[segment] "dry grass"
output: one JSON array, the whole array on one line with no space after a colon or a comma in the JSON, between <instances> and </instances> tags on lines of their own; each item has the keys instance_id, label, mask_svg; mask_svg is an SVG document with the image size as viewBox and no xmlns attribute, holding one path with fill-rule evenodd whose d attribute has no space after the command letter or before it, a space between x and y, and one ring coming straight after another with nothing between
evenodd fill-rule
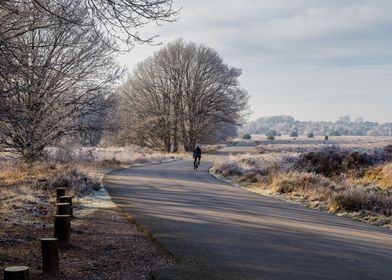
<instances>
[{"instance_id":1,"label":"dry grass","mask_svg":"<svg viewBox=\"0 0 392 280\"><path fill-rule=\"evenodd\" d=\"M376 185L381 188L385 190L389 190L392 189L392 163L388 163L380 166L377 166L366 171L364 175L359 181L362 184L366 186L372 185Z\"/></svg>"},{"instance_id":2,"label":"dry grass","mask_svg":"<svg viewBox=\"0 0 392 280\"><path fill-rule=\"evenodd\" d=\"M333 182L326 178L320 175L309 173L290 172L288 173L278 173L272 180L270 187L271 191L275 193L287 193L298 194L311 200L326 200L330 197L332 192L338 188Z\"/></svg>"},{"instance_id":3,"label":"dry grass","mask_svg":"<svg viewBox=\"0 0 392 280\"><path fill-rule=\"evenodd\" d=\"M142 164L154 162L159 162L177 158L184 156L181 154L177 154L165 153L143 148L136 146L129 146L127 147L91 147L69 148L64 147L60 148L53 148L47 149L50 158L57 162L67 163L71 162L86 163L94 163L99 165L101 164L105 166L110 165L118 165L125 164L129 165L138 164Z\"/></svg>"},{"instance_id":4,"label":"dry grass","mask_svg":"<svg viewBox=\"0 0 392 280\"><path fill-rule=\"evenodd\" d=\"M178 154L175 155L171 154L156 152L134 146L124 148L74 148L48 149L49 158L48 162L37 162L33 164L21 163L14 159L8 161L4 159L0 162L0 224L6 224L31 222L36 223L44 223L53 213L55 188L52 186L55 181L62 180L66 180L70 186L67 193L79 200L86 195L91 193L91 189L99 189L103 174L102 170L139 164L155 163L170 160L182 156Z\"/></svg>"},{"instance_id":5,"label":"dry grass","mask_svg":"<svg viewBox=\"0 0 392 280\"><path fill-rule=\"evenodd\" d=\"M43 223L53 215L55 198L55 188L52 186L55 181L62 180L66 180L70 186L67 193L75 197L79 197L90 193L92 189L99 188L100 183L94 172L93 168L87 166L58 164L38 163L33 164L17 163L8 162L0 165L0 224L11 225L14 223Z\"/></svg>"},{"instance_id":6,"label":"dry grass","mask_svg":"<svg viewBox=\"0 0 392 280\"><path fill-rule=\"evenodd\" d=\"M229 161L215 164L212 171L220 175L225 176L245 187L256 192L298 202L308 206L332 212L341 215L348 216L363 221L392 228L392 175L391 146L377 146L372 138L370 142L362 141L359 146L355 146L356 143L344 143L343 147L337 146L313 145L303 149L303 154L297 153L299 147L287 147L291 144L284 143L282 147L272 149L273 153L264 149L260 155L251 155L231 156ZM390 140L383 139L380 143L390 144Z\"/></svg>"}]
</instances>

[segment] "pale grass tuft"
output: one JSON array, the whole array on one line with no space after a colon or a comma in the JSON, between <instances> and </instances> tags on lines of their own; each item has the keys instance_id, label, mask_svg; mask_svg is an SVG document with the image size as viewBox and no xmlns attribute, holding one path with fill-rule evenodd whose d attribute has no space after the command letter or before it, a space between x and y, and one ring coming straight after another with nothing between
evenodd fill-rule
<instances>
[{"instance_id":1,"label":"pale grass tuft","mask_svg":"<svg viewBox=\"0 0 392 280\"><path fill-rule=\"evenodd\" d=\"M303 197L311 201L327 201L337 187L333 182L326 178L320 175L310 173L291 172L287 173L279 173L273 178L270 186L270 190L274 193L278 193L289 194Z\"/></svg>"}]
</instances>

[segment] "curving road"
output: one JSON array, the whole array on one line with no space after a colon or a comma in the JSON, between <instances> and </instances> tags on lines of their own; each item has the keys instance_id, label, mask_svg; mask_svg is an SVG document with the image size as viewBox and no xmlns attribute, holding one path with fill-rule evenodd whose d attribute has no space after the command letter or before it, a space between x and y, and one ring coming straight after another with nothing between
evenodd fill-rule
<instances>
[{"instance_id":1,"label":"curving road","mask_svg":"<svg viewBox=\"0 0 392 280\"><path fill-rule=\"evenodd\" d=\"M157 279L277 279L281 280L290 279L356 279L375 279L379 280L392 279L392 235L390 230L360 223L319 211L258 195L219 181L208 173L208 169L214 160L227 156L227 150L203 157L200 172L193 172L191 160L184 160L163 164L119 170L110 173L104 179L104 183L114 202L125 211L129 212L140 224L149 229L153 236L170 252L179 258L179 265L157 272Z\"/></svg>"}]
</instances>

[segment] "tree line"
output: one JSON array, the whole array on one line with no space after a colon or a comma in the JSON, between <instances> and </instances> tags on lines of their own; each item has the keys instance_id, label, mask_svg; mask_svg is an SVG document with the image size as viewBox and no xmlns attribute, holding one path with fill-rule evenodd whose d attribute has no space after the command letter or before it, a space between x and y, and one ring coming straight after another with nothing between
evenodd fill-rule
<instances>
[{"instance_id":1,"label":"tree line","mask_svg":"<svg viewBox=\"0 0 392 280\"><path fill-rule=\"evenodd\" d=\"M358 136L392 136L392 123L382 123L366 121L362 118L358 118L353 120L348 116L341 117L336 121L299 121L290 116L272 116L270 117L266 117L260 118L255 121L250 122L241 128L242 133L261 134L269 134L272 132L279 134L289 135L294 132L301 135L318 135L325 136L323 135L337 136L341 135Z\"/></svg>"},{"instance_id":2,"label":"tree line","mask_svg":"<svg viewBox=\"0 0 392 280\"><path fill-rule=\"evenodd\" d=\"M115 62L114 54L121 50L129 50L136 42L150 42L152 38L143 38L134 30L149 21L172 21L177 12L172 9L172 0L86 0L79 1L65 0L52 1L47 0L1 0L0 5L0 149L18 153L25 160L36 160L42 158L45 148L56 143L66 136L84 135L89 131L103 130L105 125L105 117L112 109L116 83L122 72Z\"/></svg>"},{"instance_id":3,"label":"tree line","mask_svg":"<svg viewBox=\"0 0 392 280\"><path fill-rule=\"evenodd\" d=\"M112 144L136 144L166 151L191 150L199 142L207 143L221 140L236 133L237 126L241 124L246 113L248 96L238 81L241 71L224 63L218 53L209 47L179 40L170 43L138 65L123 85L118 84L125 71L118 66L115 57L121 52L131 50L136 43L151 43L154 38L143 38L136 31L148 22L171 22L177 19L178 12L172 8L172 0L56 0L0 0L0 150L19 154L25 161L43 160L47 146L62 145L65 138L82 145L96 145L108 138Z\"/></svg>"}]
</instances>

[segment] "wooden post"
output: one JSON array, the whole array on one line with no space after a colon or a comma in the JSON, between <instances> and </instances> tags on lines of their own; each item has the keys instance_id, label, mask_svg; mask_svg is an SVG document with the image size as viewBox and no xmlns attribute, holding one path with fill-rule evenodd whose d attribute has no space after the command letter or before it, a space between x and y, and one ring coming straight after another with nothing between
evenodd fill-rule
<instances>
[{"instance_id":1,"label":"wooden post","mask_svg":"<svg viewBox=\"0 0 392 280\"><path fill-rule=\"evenodd\" d=\"M69 215L71 214L70 209L70 204L68 203L58 203L56 204L57 208L57 213L55 214L60 215Z\"/></svg>"},{"instance_id":2,"label":"wooden post","mask_svg":"<svg viewBox=\"0 0 392 280\"><path fill-rule=\"evenodd\" d=\"M58 239L56 238L42 238L41 241L42 264L42 271L44 274L55 275L59 273L59 262L58 243Z\"/></svg>"},{"instance_id":3,"label":"wooden post","mask_svg":"<svg viewBox=\"0 0 392 280\"><path fill-rule=\"evenodd\" d=\"M61 188L57 188L56 191L56 201L59 202L60 198L61 197L66 195L66 189L62 187Z\"/></svg>"},{"instance_id":4,"label":"wooden post","mask_svg":"<svg viewBox=\"0 0 392 280\"><path fill-rule=\"evenodd\" d=\"M13 267L8 267L4 269L4 280L28 280L29 278L29 267L25 266L11 266Z\"/></svg>"},{"instance_id":5,"label":"wooden post","mask_svg":"<svg viewBox=\"0 0 392 280\"><path fill-rule=\"evenodd\" d=\"M54 228L54 237L58 239L58 243L60 247L66 247L69 245L70 237L70 226L71 216L69 215L55 215Z\"/></svg>"},{"instance_id":6,"label":"wooden post","mask_svg":"<svg viewBox=\"0 0 392 280\"><path fill-rule=\"evenodd\" d=\"M72 197L70 196L62 196L59 198L59 202L62 203L69 203L70 205L70 216L73 217L74 217L73 214L73 210Z\"/></svg>"}]
</instances>

